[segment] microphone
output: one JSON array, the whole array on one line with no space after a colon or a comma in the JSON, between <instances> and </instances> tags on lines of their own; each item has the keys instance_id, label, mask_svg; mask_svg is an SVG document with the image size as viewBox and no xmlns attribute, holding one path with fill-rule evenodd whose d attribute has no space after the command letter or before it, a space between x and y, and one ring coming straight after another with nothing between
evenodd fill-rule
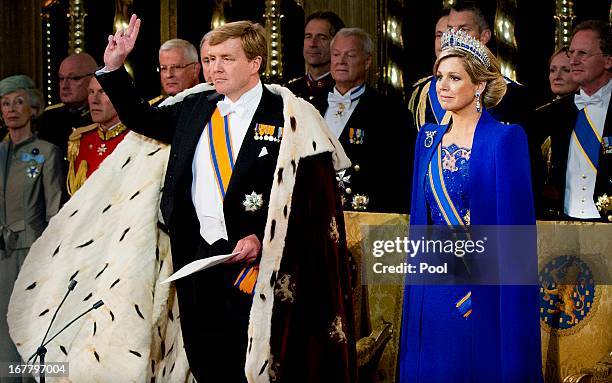
<instances>
[{"instance_id":1,"label":"microphone","mask_svg":"<svg viewBox=\"0 0 612 383\"><path fill-rule=\"evenodd\" d=\"M58 336L75 322L79 319L95 309L97 309L104 305L104 301L100 300L95 302L92 306L72 320L61 329L52 337L41 345L30 359L35 356L40 356L40 364L44 366L45 355L47 351L46 346ZM45 368L41 368L40 383L45 383ZM28 362L29 365L29 359Z\"/></svg>"},{"instance_id":2,"label":"microphone","mask_svg":"<svg viewBox=\"0 0 612 383\"><path fill-rule=\"evenodd\" d=\"M71 291L73 291L78 282L72 278L69 283L68 288L61 302L56 309L51 320L44 336L39 347L42 347L46 339L60 309L66 300ZM34 358L38 356L38 349L28 360L28 364ZM36 363L36 359L34 359L34 363Z\"/></svg>"}]
</instances>

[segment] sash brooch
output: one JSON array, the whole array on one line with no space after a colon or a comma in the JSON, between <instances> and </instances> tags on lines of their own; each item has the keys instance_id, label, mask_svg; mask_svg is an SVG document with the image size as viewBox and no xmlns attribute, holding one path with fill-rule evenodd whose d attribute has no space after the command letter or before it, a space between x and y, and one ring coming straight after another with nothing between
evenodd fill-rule
<instances>
[{"instance_id":1,"label":"sash brooch","mask_svg":"<svg viewBox=\"0 0 612 383\"><path fill-rule=\"evenodd\" d=\"M430 148L433 144L435 136L437 133L437 131L427 131L426 133L425 131L426 137L424 141L424 145L426 148Z\"/></svg>"}]
</instances>

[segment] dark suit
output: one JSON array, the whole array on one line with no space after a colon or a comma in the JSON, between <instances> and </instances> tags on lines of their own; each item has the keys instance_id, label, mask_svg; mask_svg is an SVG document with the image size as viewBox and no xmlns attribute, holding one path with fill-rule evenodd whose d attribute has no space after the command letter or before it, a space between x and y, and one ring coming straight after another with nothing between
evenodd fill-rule
<instances>
[{"instance_id":1,"label":"dark suit","mask_svg":"<svg viewBox=\"0 0 612 383\"><path fill-rule=\"evenodd\" d=\"M232 252L237 240L254 233L262 242L267 215L267 208L279 147L279 143L254 139L254 123L283 126L282 99L264 88L261 100L240 149L223 204L229 241L220 240L209 246L199 234L200 225L192 201L192 163L197 144L204 129L222 96L211 91L190 95L181 102L166 107L154 108L138 97L127 72L122 69L97 77L111 100L124 124L133 130L160 141L172 144L161 203L162 214L170 236L175 270L196 259ZM252 299L232 285L243 264L222 264L178 281L177 285L182 333L191 369L198 382L243 382L249 312ZM242 204L246 194L254 192L263 195L264 206L256 212L247 212ZM269 153L259 158L263 146Z\"/></svg>"},{"instance_id":2,"label":"dark suit","mask_svg":"<svg viewBox=\"0 0 612 383\"><path fill-rule=\"evenodd\" d=\"M339 140L352 163L352 167L344 173L351 176L342 196L346 201L344 205L345 210L352 210L351 202L355 193L370 197L366 211L408 213L410 198L410 187L414 142L416 134L409 111L399 103L389 97L382 95L367 84L366 89L340 135ZM349 136L350 128L364 130L363 143L351 143ZM323 117L328 107L327 94L315 100L315 105Z\"/></svg>"},{"instance_id":3,"label":"dark suit","mask_svg":"<svg viewBox=\"0 0 612 383\"><path fill-rule=\"evenodd\" d=\"M74 129L92 124L91 116L88 105L77 109L70 109L66 104L59 104L55 106L48 107L40 117L38 137L54 144L60 148L63 158L66 157L66 153L68 141L70 135Z\"/></svg>"},{"instance_id":4,"label":"dark suit","mask_svg":"<svg viewBox=\"0 0 612 383\"><path fill-rule=\"evenodd\" d=\"M578 110L574 103L574 94L561 98L537 110L530 124L529 130L533 136L537 135L539 144L547 137L551 136L551 147L550 172L546 178L549 182L544 186L542 199L544 213L546 218L558 219L563 216L568 155L570 146L570 141L575 125L578 114ZM609 196L612 192L612 155L603 153L603 145L600 150L595 189L594 201L598 201L596 197L606 192ZM612 115L609 103L602 137L610 137L612 133Z\"/></svg>"},{"instance_id":5,"label":"dark suit","mask_svg":"<svg viewBox=\"0 0 612 383\"><path fill-rule=\"evenodd\" d=\"M75 129L86 126L91 125L92 121L88 105L75 109L71 109L66 105L61 103L46 108L37 125L39 138L54 144L59 148L62 161L62 184L65 184L65 178L68 172L69 164L67 160L67 148L70 135ZM62 191L62 204L69 199L70 194L65 186Z\"/></svg>"}]
</instances>

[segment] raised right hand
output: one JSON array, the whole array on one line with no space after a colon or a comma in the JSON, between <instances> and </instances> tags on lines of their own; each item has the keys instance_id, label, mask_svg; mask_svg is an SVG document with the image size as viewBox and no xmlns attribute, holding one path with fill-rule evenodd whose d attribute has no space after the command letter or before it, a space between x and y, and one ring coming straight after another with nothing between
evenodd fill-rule
<instances>
[{"instance_id":1,"label":"raised right hand","mask_svg":"<svg viewBox=\"0 0 612 383\"><path fill-rule=\"evenodd\" d=\"M127 29L120 29L113 35L109 35L108 42L104 55L104 63L107 71L112 71L118 69L123 65L127 57L134 47L135 42L139 32L141 21L135 14L133 14L128 25Z\"/></svg>"}]
</instances>

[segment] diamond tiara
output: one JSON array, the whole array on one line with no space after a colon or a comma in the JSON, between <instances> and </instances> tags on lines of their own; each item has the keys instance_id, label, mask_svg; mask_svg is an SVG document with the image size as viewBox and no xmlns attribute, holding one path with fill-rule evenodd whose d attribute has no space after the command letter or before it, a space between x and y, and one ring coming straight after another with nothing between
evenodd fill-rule
<instances>
[{"instance_id":1,"label":"diamond tiara","mask_svg":"<svg viewBox=\"0 0 612 383\"><path fill-rule=\"evenodd\" d=\"M450 48L454 48L462 50L475 56L486 68L490 68L490 61L482 43L465 32L461 30L450 29L443 33L441 40L441 48L442 50Z\"/></svg>"}]
</instances>

